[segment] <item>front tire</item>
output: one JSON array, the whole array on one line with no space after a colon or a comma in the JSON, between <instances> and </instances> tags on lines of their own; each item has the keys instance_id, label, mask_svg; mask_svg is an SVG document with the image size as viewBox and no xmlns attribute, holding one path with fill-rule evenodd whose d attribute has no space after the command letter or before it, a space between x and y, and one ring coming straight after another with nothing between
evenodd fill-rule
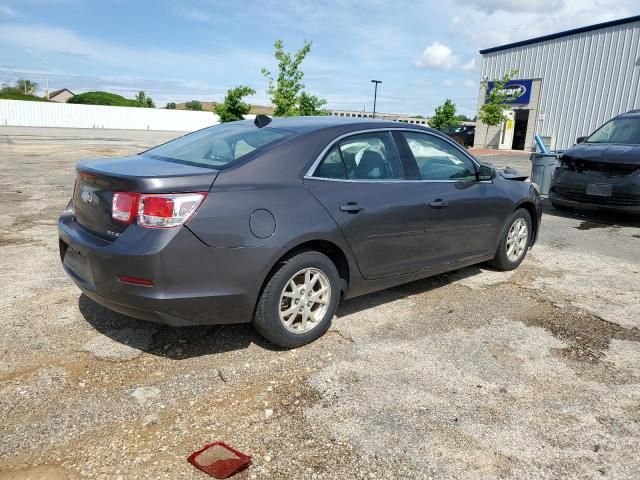
<instances>
[{"instance_id":1,"label":"front tire","mask_svg":"<svg viewBox=\"0 0 640 480\"><path fill-rule=\"evenodd\" d=\"M338 304L340 295L340 279L336 267L328 257L316 251L307 250L298 253L282 261L268 280L264 288L257 306L253 324L260 334L275 345L287 348L293 348L307 344L322 336L330 326Z\"/></svg>"},{"instance_id":2,"label":"front tire","mask_svg":"<svg viewBox=\"0 0 640 480\"><path fill-rule=\"evenodd\" d=\"M508 218L503 229L494 259L489 262L490 265L499 270L506 271L512 270L516 268L521 264L525 257L531 241L533 231L531 216L527 210L519 208Z\"/></svg>"}]
</instances>

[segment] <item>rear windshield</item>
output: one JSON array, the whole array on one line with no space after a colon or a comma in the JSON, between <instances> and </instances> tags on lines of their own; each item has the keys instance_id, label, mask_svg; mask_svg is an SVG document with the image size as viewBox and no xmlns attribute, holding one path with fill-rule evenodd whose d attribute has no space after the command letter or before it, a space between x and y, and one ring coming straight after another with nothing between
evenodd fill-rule
<instances>
[{"instance_id":1,"label":"rear windshield","mask_svg":"<svg viewBox=\"0 0 640 480\"><path fill-rule=\"evenodd\" d=\"M610 121L604 125L589 137L587 141L589 143L633 144L635 145L640 144L640 118L629 117L627 118L617 118Z\"/></svg>"},{"instance_id":2,"label":"rear windshield","mask_svg":"<svg viewBox=\"0 0 640 480\"><path fill-rule=\"evenodd\" d=\"M224 168L255 150L273 143L293 134L291 132L267 128L258 128L254 126L222 125L216 125L184 136L149 150L142 154L166 160L219 169Z\"/></svg>"}]
</instances>

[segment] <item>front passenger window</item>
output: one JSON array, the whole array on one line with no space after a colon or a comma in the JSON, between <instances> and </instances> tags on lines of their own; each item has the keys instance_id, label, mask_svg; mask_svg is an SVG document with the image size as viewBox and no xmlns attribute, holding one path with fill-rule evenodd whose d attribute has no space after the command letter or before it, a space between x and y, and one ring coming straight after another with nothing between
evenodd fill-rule
<instances>
[{"instance_id":1,"label":"front passenger window","mask_svg":"<svg viewBox=\"0 0 640 480\"><path fill-rule=\"evenodd\" d=\"M422 180L451 180L472 181L476 180L476 171L473 162L465 156L454 147L443 140L433 135L414 132L402 132L412 152L418 166Z\"/></svg>"}]
</instances>

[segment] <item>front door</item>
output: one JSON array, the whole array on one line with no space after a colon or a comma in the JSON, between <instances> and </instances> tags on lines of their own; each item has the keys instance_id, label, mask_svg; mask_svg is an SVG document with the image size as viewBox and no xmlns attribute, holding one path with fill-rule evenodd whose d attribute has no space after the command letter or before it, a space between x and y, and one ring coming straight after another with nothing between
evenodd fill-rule
<instances>
[{"instance_id":1,"label":"front door","mask_svg":"<svg viewBox=\"0 0 640 480\"><path fill-rule=\"evenodd\" d=\"M500 134L499 149L511 149L513 144L514 129L515 115L514 111L510 110L506 110L502 113L504 113L505 120L503 121Z\"/></svg>"},{"instance_id":2,"label":"front door","mask_svg":"<svg viewBox=\"0 0 640 480\"><path fill-rule=\"evenodd\" d=\"M365 279L373 279L417 271L424 267L419 260L423 249L424 201L420 186L417 182L405 182L403 169L393 140L389 132L372 132L346 137L330 149L312 176L305 179L305 184L309 190L323 205L335 220L350 245L361 273Z\"/></svg>"},{"instance_id":3,"label":"front door","mask_svg":"<svg viewBox=\"0 0 640 480\"><path fill-rule=\"evenodd\" d=\"M427 264L431 267L458 262L487 255L494 250L501 225L499 217L496 213L496 197L493 183L489 181L483 182L477 181L476 168L473 161L453 143L432 134L407 131L402 133L414 158L419 172L421 189L424 201L425 234L424 245Z\"/></svg>"}]
</instances>

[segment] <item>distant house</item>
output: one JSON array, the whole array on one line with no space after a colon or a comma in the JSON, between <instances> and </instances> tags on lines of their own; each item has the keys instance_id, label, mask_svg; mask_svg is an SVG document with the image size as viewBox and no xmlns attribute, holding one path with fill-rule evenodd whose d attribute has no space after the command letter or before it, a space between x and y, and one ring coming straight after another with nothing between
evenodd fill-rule
<instances>
[{"instance_id":1,"label":"distant house","mask_svg":"<svg viewBox=\"0 0 640 480\"><path fill-rule=\"evenodd\" d=\"M66 103L67 100L76 94L65 88L64 89L56 90L49 94L49 100L55 102L62 103Z\"/></svg>"},{"instance_id":2,"label":"distant house","mask_svg":"<svg viewBox=\"0 0 640 480\"><path fill-rule=\"evenodd\" d=\"M275 107L269 106L255 105L251 105L251 109L249 114L261 114L272 115ZM202 111L213 111L214 107L219 103L215 102L202 102ZM186 109L185 103L176 103L176 109L181 110Z\"/></svg>"}]
</instances>

